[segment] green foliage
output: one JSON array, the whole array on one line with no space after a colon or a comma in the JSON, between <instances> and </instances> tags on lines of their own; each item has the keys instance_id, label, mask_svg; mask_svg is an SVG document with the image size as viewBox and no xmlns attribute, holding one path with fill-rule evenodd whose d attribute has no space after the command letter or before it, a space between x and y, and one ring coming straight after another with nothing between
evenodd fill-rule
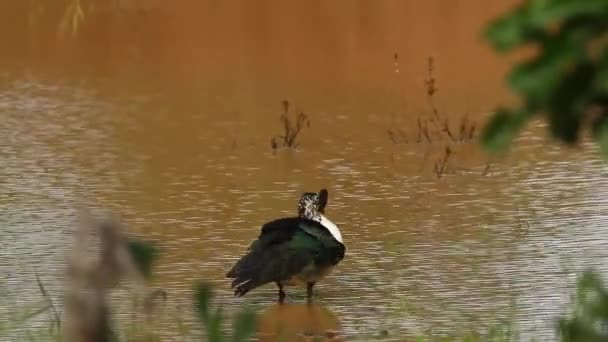
<instances>
[{"instance_id":1,"label":"green foliage","mask_svg":"<svg viewBox=\"0 0 608 342\"><path fill-rule=\"evenodd\" d=\"M552 135L562 141L571 144L578 143L584 122L590 121L593 135L604 152L608 154L608 131L605 127L608 114L608 0L527 0L519 7L491 23L485 31L485 36L498 52L507 52L522 46L532 46L539 51L534 57L515 66L508 77L508 84L524 102L518 109L499 109L486 127L482 139L484 146L491 151L503 150L528 120L541 113L548 117Z\"/></svg>"},{"instance_id":2,"label":"green foliage","mask_svg":"<svg viewBox=\"0 0 608 342\"><path fill-rule=\"evenodd\" d=\"M255 333L256 327L256 317L253 311L247 308L238 313L234 321L233 328L233 335L232 342L244 342Z\"/></svg>"},{"instance_id":3,"label":"green foliage","mask_svg":"<svg viewBox=\"0 0 608 342\"><path fill-rule=\"evenodd\" d=\"M216 308L214 312L211 307L212 293L211 286L204 284L198 284L195 289L195 305L200 319L207 333L208 342L220 342L228 340L222 330L222 323L224 319L221 307ZM234 321L232 342L243 342L255 334L256 318L252 311L246 309L238 313Z\"/></svg>"},{"instance_id":4,"label":"green foliage","mask_svg":"<svg viewBox=\"0 0 608 342\"><path fill-rule=\"evenodd\" d=\"M608 289L604 287L602 282L598 275L588 270L579 280L574 306L574 312L570 318L561 319L559 323L559 330L562 342L578 341L591 342L608 341Z\"/></svg>"},{"instance_id":5,"label":"green foliage","mask_svg":"<svg viewBox=\"0 0 608 342\"><path fill-rule=\"evenodd\" d=\"M136 265L141 273L146 277L150 277L152 269L152 263L156 260L158 256L158 249L149 243L132 239L128 239L127 246L133 260Z\"/></svg>"}]
</instances>

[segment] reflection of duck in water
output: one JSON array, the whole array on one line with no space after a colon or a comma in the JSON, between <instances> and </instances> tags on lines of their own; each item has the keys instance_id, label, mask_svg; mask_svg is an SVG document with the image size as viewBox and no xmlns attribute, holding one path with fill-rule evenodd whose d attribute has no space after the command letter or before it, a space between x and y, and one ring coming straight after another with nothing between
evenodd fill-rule
<instances>
[{"instance_id":1,"label":"reflection of duck in water","mask_svg":"<svg viewBox=\"0 0 608 342\"><path fill-rule=\"evenodd\" d=\"M260 235L251 245L246 255L241 258L226 275L230 278L235 278L231 285L235 290L235 295L240 296L257 287L274 281L279 286L279 302L283 302L285 295L283 287L287 285L307 285L307 299L311 301L314 284L325 276L343 259L345 252L341 234L337 226L323 215L328 197L328 191L323 189L318 193L304 193L298 204L298 217L281 218L267 223L262 226Z\"/></svg>"},{"instance_id":2,"label":"reflection of duck in water","mask_svg":"<svg viewBox=\"0 0 608 342\"><path fill-rule=\"evenodd\" d=\"M257 340L261 342L267 341L343 341L340 323L338 317L327 308L312 303L306 304L291 304L276 304L271 306L259 315L257 321Z\"/></svg>"}]
</instances>

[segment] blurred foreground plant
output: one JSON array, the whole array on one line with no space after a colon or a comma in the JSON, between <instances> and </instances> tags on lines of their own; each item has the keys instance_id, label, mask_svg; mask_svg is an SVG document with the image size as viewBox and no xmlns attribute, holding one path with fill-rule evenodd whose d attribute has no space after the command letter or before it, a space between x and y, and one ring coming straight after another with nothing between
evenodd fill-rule
<instances>
[{"instance_id":1,"label":"blurred foreground plant","mask_svg":"<svg viewBox=\"0 0 608 342\"><path fill-rule=\"evenodd\" d=\"M527 0L523 4L490 24L485 31L485 37L498 52L506 52L522 46L530 46L538 50L534 57L514 66L508 78L509 85L522 100L522 105L515 108L499 108L485 128L482 140L484 146L489 150L494 151L506 148L510 142L527 121L539 114L547 115L551 134L560 140L569 144L575 144L579 141L581 128L587 123L591 124L592 132L603 153L608 155L608 0Z\"/></svg>"},{"instance_id":2,"label":"blurred foreground plant","mask_svg":"<svg viewBox=\"0 0 608 342\"><path fill-rule=\"evenodd\" d=\"M576 293L573 312L570 318L562 318L559 322L559 330L562 342L567 342L576 341L593 342L608 341L608 289L604 285L598 275L590 271L586 271L579 279Z\"/></svg>"},{"instance_id":3,"label":"blurred foreground plant","mask_svg":"<svg viewBox=\"0 0 608 342\"><path fill-rule=\"evenodd\" d=\"M108 300L109 291L124 279L131 280L138 287L139 293L144 294L145 287L144 280L150 273L151 266L157 255L156 249L152 245L142 242L129 239L125 236L122 227L116 222L108 221L96 222L86 213L82 213L75 235L75 239L68 267L68 285L66 289L64 306L65 312L65 323L63 327L63 336L65 341L93 341L102 342L116 339L111 328ZM97 236L99 249L96 254L93 242Z\"/></svg>"},{"instance_id":4,"label":"blurred foreground plant","mask_svg":"<svg viewBox=\"0 0 608 342\"><path fill-rule=\"evenodd\" d=\"M227 341L228 339L222 330L222 323L224 320L223 311L220 306L213 311L211 307L212 293L211 286L200 283L195 287L195 301L196 309L205 331L209 342L218 342ZM255 333L256 323L256 318L254 312L246 308L238 313L234 320L231 341L236 342L243 342L248 340Z\"/></svg>"}]
</instances>

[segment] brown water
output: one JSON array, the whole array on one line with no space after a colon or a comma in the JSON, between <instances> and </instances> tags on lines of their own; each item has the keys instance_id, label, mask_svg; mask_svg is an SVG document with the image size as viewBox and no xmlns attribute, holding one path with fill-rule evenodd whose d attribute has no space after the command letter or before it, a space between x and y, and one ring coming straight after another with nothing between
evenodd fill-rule
<instances>
[{"instance_id":1,"label":"brown water","mask_svg":"<svg viewBox=\"0 0 608 342\"><path fill-rule=\"evenodd\" d=\"M432 118L424 84L428 56L434 56L438 92L433 98L442 118L449 118L454 133L465 114L478 127L497 104L511 101L501 82L509 63L495 55L478 39L484 23L510 5L486 0L454 1L450 8L440 1L360 1L324 2L208 2L194 7L168 8L152 6L136 16L127 5L124 18L92 16L79 41L57 42L49 26L32 34L14 14L2 20L3 50L0 67L0 204L2 215L0 261L1 286L14 295L6 309L38 301L36 271L58 299L76 206L83 205L119 212L131 229L158 242L163 252L153 284L168 290L172 304L189 303L192 283L204 279L216 285L219 300L231 313L246 301L270 311L276 298L275 286L262 287L243 298L233 298L223 275L256 236L261 223L293 213L299 193L326 187L331 191L327 214L342 228L348 254L332 275L316 287L317 300L338 319L345 335L352 339L388 331L389 340L431 331L438 335L512 318L523 336L552 340L555 317L566 309L577 274L587 267L605 265L608 260L604 193L608 190L607 171L590 145L580 150L568 150L545 139L540 128L524 132L507 156L490 158L480 151L476 142L455 143L443 133L417 143L417 121ZM283 132L279 119L282 99L288 99L308 115L311 125L302 132L297 150L271 150L270 138ZM433 171L447 145L453 150L441 179ZM400 128L409 142L391 142L386 130ZM291 302L303 301L303 290L289 290ZM169 335L174 334L172 322L160 326Z\"/></svg>"}]
</instances>

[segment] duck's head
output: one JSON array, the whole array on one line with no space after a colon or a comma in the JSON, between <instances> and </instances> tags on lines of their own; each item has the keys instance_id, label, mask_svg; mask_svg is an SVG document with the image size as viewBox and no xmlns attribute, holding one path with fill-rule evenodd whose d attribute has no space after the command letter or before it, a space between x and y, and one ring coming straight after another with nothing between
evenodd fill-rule
<instances>
[{"instance_id":1,"label":"duck's head","mask_svg":"<svg viewBox=\"0 0 608 342\"><path fill-rule=\"evenodd\" d=\"M324 213L325 212L325 208L327 204L328 198L328 191L325 189L321 189L318 194L318 210L320 213Z\"/></svg>"},{"instance_id":2,"label":"duck's head","mask_svg":"<svg viewBox=\"0 0 608 342\"><path fill-rule=\"evenodd\" d=\"M326 189L322 189L317 193L307 192L303 193L299 201L298 206L298 215L303 218L319 221L321 218L321 213L324 213L325 207L327 203L328 199L328 193Z\"/></svg>"},{"instance_id":3,"label":"duck's head","mask_svg":"<svg viewBox=\"0 0 608 342\"><path fill-rule=\"evenodd\" d=\"M321 189L318 193L306 192L302 194L298 204L298 213L301 218L316 221L328 229L335 239L341 243L342 243L342 236L337 226L326 217L323 215L328 201L328 191L325 189Z\"/></svg>"}]
</instances>

